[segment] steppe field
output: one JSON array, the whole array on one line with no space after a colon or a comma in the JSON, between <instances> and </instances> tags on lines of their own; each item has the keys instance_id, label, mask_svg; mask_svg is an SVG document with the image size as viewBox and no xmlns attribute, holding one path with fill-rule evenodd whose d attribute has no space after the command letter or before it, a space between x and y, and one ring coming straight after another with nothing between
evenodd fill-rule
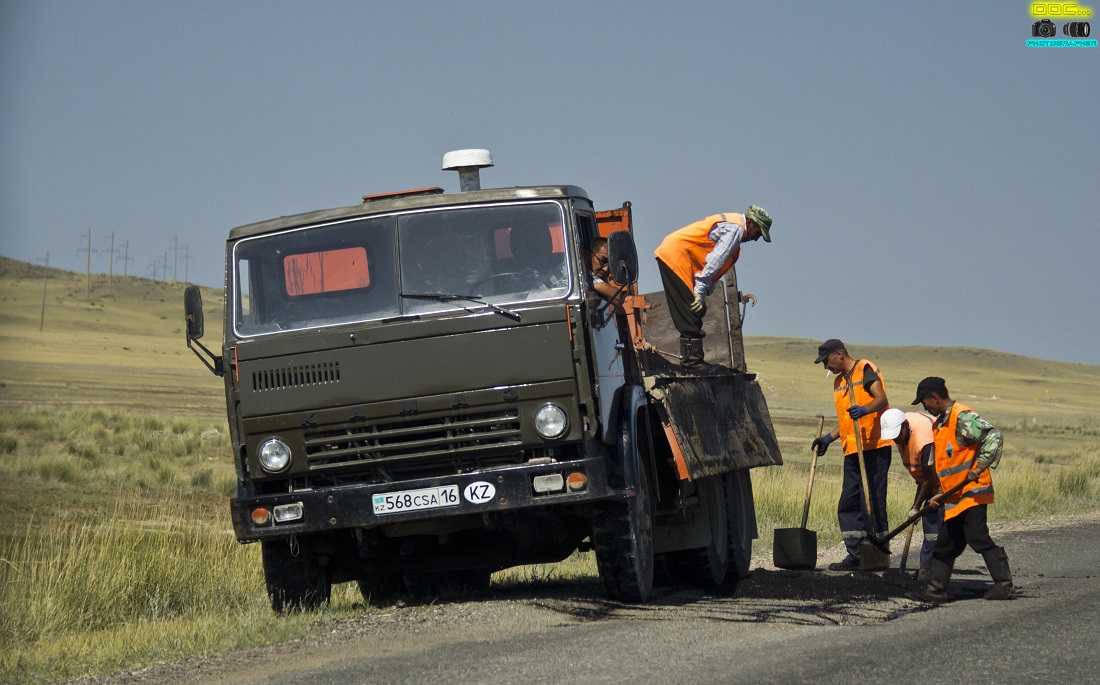
<instances>
[{"instance_id":1,"label":"steppe field","mask_svg":"<svg viewBox=\"0 0 1100 685\"><path fill-rule=\"evenodd\" d=\"M93 276L50 270L0 257L0 543L0 683L53 682L155 662L298 638L323 629L326 618L377 611L412 598L364 599L352 583L335 588L331 605L317 612L276 618L268 608L257 545L238 546L230 529L227 499L235 489L221 384L186 347L183 330L183 284L99 275ZM987 350L946 347L866 347L847 339L854 356L871 359L882 369L893 405L908 410L917 381L927 375L944 376L954 397L970 405L1005 433L1005 456L995 476L997 503L989 510L993 521L1043 518L1100 509L1100 366L1052 362ZM745 349L749 370L760 375L786 464L753 472L760 531L756 554L770 554L771 529L798 526L817 415L827 416L826 431L835 424L830 381L813 362L819 340L748 337ZM840 545L834 510L840 481L840 452L834 447L820 462L808 527L817 531L821 547ZM512 569L493 576L496 586L537 585L596 576L592 556L580 553L560 565ZM901 466L894 466L889 518L900 522L910 505L914 487ZM221 289L204 289L207 346L219 349ZM767 308L753 310L753 317L767 317Z\"/></svg>"}]
</instances>

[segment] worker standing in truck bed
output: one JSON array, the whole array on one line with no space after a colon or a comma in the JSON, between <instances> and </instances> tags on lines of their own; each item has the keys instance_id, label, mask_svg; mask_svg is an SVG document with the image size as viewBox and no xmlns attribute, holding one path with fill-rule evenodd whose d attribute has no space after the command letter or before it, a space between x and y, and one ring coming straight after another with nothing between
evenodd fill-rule
<instances>
[{"instance_id":1,"label":"worker standing in truck bed","mask_svg":"<svg viewBox=\"0 0 1100 685\"><path fill-rule=\"evenodd\" d=\"M680 335L681 365L687 367L699 367L704 364L703 341L703 317L706 312L706 298L712 293L715 283L733 266L739 255L741 243L755 241L761 238L770 243L771 216L764 209L752 204L743 214L727 213L712 215L688 225L666 236L655 252L669 311L673 322Z\"/></svg>"}]
</instances>

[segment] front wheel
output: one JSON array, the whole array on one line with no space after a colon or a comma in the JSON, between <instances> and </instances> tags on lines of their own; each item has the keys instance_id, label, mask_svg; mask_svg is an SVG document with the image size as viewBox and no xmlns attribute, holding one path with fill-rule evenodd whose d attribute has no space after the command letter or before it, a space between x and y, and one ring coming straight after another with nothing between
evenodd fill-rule
<instances>
[{"instance_id":1,"label":"front wheel","mask_svg":"<svg viewBox=\"0 0 1100 685\"><path fill-rule=\"evenodd\" d=\"M655 505L648 471L644 459L639 459L639 485L635 495L624 500L619 499L602 502L597 507L593 522L592 539L599 574L609 595L617 599L630 602L645 602L652 592L654 575L654 542L653 523L655 515Z\"/></svg>"}]
</instances>

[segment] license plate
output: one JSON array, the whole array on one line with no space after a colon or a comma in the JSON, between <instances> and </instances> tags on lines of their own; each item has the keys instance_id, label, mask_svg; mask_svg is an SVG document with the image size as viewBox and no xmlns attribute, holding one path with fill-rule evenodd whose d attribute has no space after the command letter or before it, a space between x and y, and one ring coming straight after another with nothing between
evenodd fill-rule
<instances>
[{"instance_id":1,"label":"license plate","mask_svg":"<svg viewBox=\"0 0 1100 685\"><path fill-rule=\"evenodd\" d=\"M436 487L380 494L373 495L373 510L376 515L438 508L459 505L459 491L457 485L446 485Z\"/></svg>"}]
</instances>

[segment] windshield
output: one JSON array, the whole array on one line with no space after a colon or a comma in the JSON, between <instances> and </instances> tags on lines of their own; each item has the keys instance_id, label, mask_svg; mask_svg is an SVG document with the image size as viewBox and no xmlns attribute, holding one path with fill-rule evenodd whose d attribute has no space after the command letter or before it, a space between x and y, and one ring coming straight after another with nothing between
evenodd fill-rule
<instances>
[{"instance_id":1,"label":"windshield","mask_svg":"<svg viewBox=\"0 0 1100 685\"><path fill-rule=\"evenodd\" d=\"M535 202L468 207L358 219L241 240L234 248L234 330L242 338L272 332L454 310L476 311L488 303L501 304L564 297L571 289L562 211L557 203Z\"/></svg>"}]
</instances>

